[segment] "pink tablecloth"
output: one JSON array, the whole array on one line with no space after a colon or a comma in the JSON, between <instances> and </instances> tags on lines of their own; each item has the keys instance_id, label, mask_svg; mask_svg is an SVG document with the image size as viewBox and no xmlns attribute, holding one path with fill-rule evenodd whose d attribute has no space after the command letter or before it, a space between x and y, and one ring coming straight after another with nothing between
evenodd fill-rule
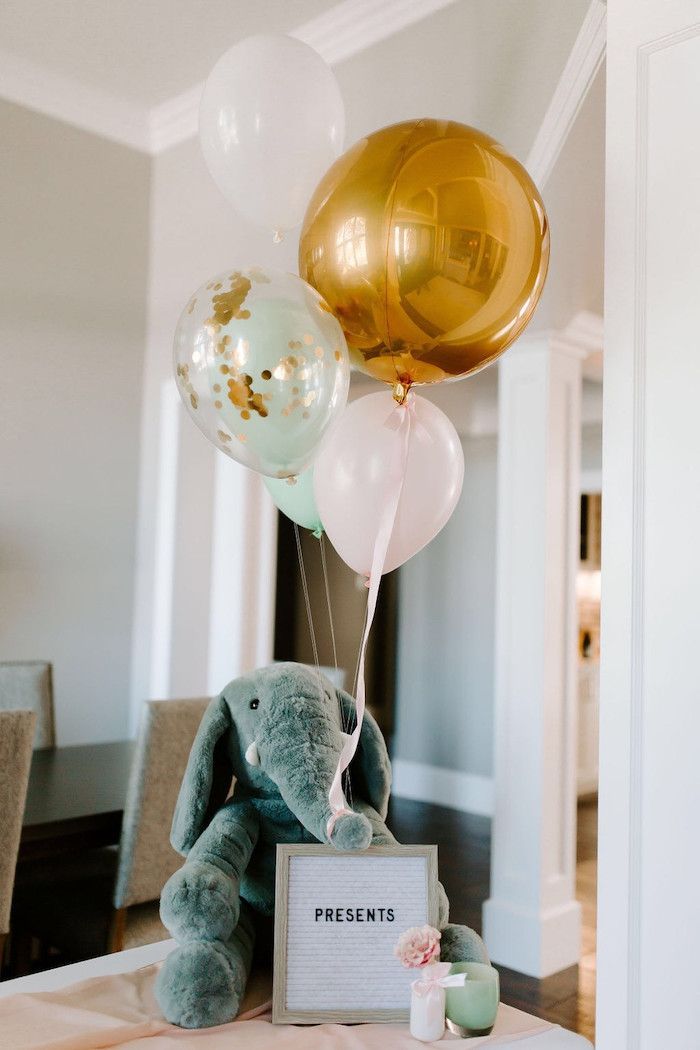
<instances>
[{"instance_id":1,"label":"pink tablecloth","mask_svg":"<svg viewBox=\"0 0 700 1050\"><path fill-rule=\"evenodd\" d=\"M172 1026L163 1021L153 995L153 981L158 966L149 966L131 973L91 979L55 992L17 994L0 1001L0 1045L3 1050L94 1050L117 1047L133 1050L316 1050L414 1050L420 1045L410 1036L407 1025L364 1024L352 1026L325 1024L311 1027L272 1025L268 1008L269 982L262 976L253 981L243 1005L244 1013L234 1022L217 1028L189 1031ZM511 1041L544 1032L553 1026L502 1004L493 1032L489 1036L471 1039L465 1044L469 1049ZM458 1038L446 1032L445 1041L452 1041Z\"/></svg>"}]
</instances>

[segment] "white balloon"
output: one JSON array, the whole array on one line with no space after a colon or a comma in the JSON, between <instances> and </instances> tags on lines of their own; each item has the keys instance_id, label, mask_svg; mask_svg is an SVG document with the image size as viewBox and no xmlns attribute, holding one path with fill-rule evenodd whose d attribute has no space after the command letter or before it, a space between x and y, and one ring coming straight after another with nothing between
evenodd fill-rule
<instances>
[{"instance_id":1,"label":"white balloon","mask_svg":"<svg viewBox=\"0 0 700 1050\"><path fill-rule=\"evenodd\" d=\"M343 560L359 574L368 575L372 566L374 547L387 506L401 476L402 436L398 424L401 413L411 412L410 431L403 484L383 571L388 572L398 567L424 547L447 523L458 501L462 488L464 469L463 451L457 432L448 417L430 401L411 393L412 406L398 407L389 391L362 396L350 404L326 437L314 465L314 492L319 515L330 541Z\"/></svg>"},{"instance_id":2,"label":"white balloon","mask_svg":"<svg viewBox=\"0 0 700 1050\"><path fill-rule=\"evenodd\" d=\"M334 74L315 50L300 41L284 35L257 35L242 40L223 55L207 79L200 104L199 127L202 152L209 171L220 190L241 214L258 224L280 233L301 223L311 194L321 177L342 151L345 119L343 101Z\"/></svg>"}]
</instances>

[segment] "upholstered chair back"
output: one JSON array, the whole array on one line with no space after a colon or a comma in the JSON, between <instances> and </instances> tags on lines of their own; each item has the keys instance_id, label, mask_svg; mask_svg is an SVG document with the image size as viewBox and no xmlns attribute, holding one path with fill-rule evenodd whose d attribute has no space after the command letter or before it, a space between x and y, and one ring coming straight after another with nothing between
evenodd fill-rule
<instances>
[{"instance_id":1,"label":"upholstered chair back","mask_svg":"<svg viewBox=\"0 0 700 1050\"><path fill-rule=\"evenodd\" d=\"M36 713L36 723L34 747L38 749L55 747L55 726L51 663L39 661L14 661L12 662L0 662L0 710L30 710Z\"/></svg>"},{"instance_id":2,"label":"upholstered chair back","mask_svg":"<svg viewBox=\"0 0 700 1050\"><path fill-rule=\"evenodd\" d=\"M23 819L32 752L32 744L37 719L35 711L23 710L0 711L0 935L8 933L16 865Z\"/></svg>"},{"instance_id":3,"label":"upholstered chair back","mask_svg":"<svg viewBox=\"0 0 700 1050\"><path fill-rule=\"evenodd\" d=\"M173 872L182 865L182 858L170 846L170 830L175 806L192 744L210 698L160 701L148 701L144 704L140 731L132 767L124 813L114 900L115 909L120 909L159 899L164 884Z\"/></svg>"}]
</instances>

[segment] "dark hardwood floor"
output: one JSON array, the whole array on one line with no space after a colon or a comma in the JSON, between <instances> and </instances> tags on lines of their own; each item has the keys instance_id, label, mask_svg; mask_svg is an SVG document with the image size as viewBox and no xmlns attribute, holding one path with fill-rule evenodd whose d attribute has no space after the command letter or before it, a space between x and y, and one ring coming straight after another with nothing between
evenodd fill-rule
<instances>
[{"instance_id":1,"label":"dark hardwood floor","mask_svg":"<svg viewBox=\"0 0 700 1050\"><path fill-rule=\"evenodd\" d=\"M582 904L583 922L581 963L547 979L539 980L499 967L502 1001L583 1035L593 1042L595 1014L597 804L593 801L579 804L577 856L577 895ZM451 920L464 923L481 933L481 906L489 892L490 848L490 821L485 818L405 799L391 799L388 823L398 840L404 843L437 843L439 850L439 873L449 898Z\"/></svg>"}]
</instances>

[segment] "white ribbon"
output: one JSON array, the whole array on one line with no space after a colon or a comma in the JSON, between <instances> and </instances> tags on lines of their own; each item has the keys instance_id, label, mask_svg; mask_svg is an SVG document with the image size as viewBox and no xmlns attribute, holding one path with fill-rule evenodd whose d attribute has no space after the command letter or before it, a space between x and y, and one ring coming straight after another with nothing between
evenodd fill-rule
<instances>
[{"instance_id":1,"label":"white ribbon","mask_svg":"<svg viewBox=\"0 0 700 1050\"><path fill-rule=\"evenodd\" d=\"M457 987L462 986L467 982L467 973L450 974L451 963L435 963L425 967L420 978L412 982L411 988L419 998L432 997L442 988Z\"/></svg>"},{"instance_id":2,"label":"white ribbon","mask_svg":"<svg viewBox=\"0 0 700 1050\"><path fill-rule=\"evenodd\" d=\"M384 425L397 432L398 439L390 478L387 488L386 501L375 540L371 567L368 582L367 615L360 648L356 697L356 726L346 741L342 749L329 793L331 815L327 823L327 836L330 841L335 824L341 815L352 812L348 806L342 786L342 777L356 753L366 706L364 669L367 643L376 609L379 587L394 526L405 478L412 420L414 408L413 396L410 392L403 402L393 409Z\"/></svg>"}]
</instances>

